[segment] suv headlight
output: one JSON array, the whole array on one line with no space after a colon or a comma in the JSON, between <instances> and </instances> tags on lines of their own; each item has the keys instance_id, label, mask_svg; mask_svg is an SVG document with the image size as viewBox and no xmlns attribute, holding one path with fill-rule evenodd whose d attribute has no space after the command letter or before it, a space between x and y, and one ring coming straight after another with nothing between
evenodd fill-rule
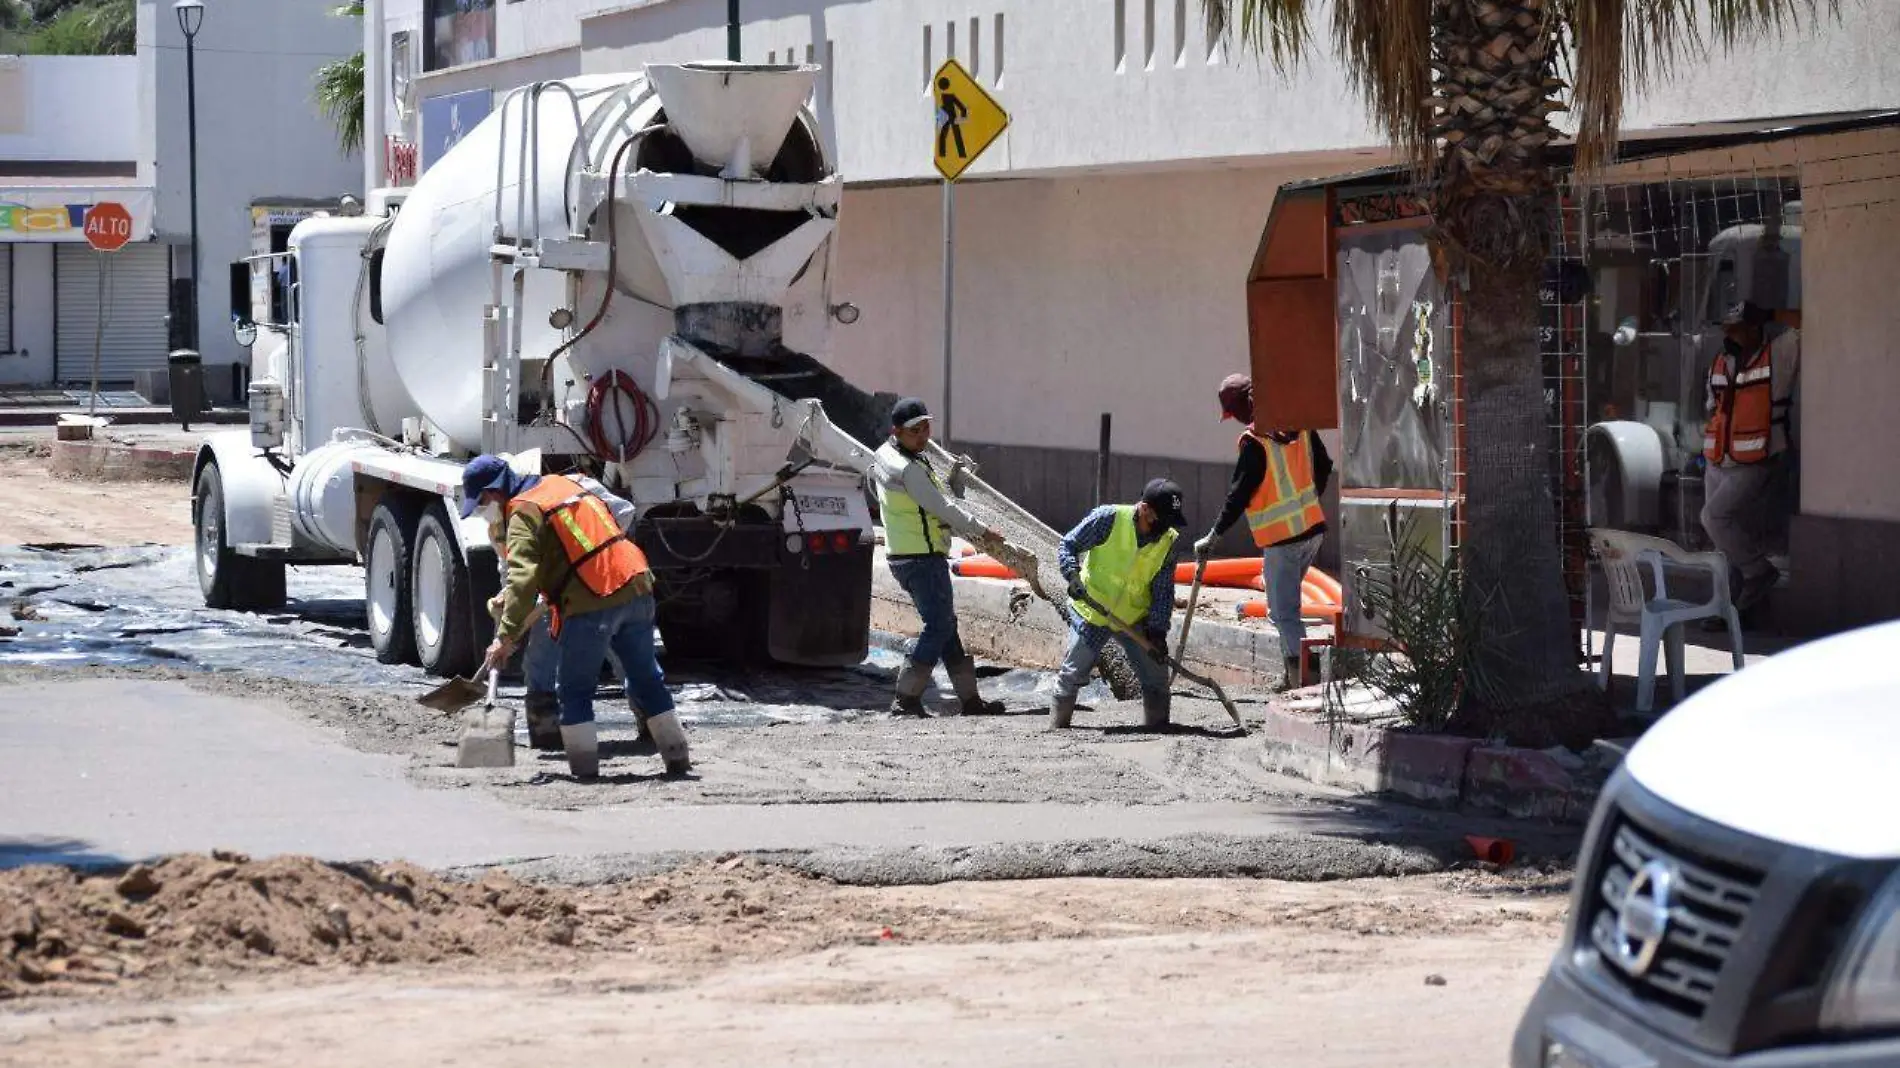
<instances>
[{"instance_id":1,"label":"suv headlight","mask_svg":"<svg viewBox=\"0 0 1900 1068\"><path fill-rule=\"evenodd\" d=\"M1841 1033L1900 1025L1900 875L1891 877L1863 912L1838 971L1824 998L1821 1020L1824 1029Z\"/></svg>"}]
</instances>

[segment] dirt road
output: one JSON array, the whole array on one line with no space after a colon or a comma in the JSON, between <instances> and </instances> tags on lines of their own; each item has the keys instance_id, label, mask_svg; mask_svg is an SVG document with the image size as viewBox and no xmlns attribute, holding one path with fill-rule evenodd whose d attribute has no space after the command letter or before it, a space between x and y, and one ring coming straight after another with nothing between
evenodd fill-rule
<instances>
[{"instance_id":1,"label":"dirt road","mask_svg":"<svg viewBox=\"0 0 1900 1068\"><path fill-rule=\"evenodd\" d=\"M640 1050L640 1064L1055 1065L1247 1064L1453 1066L1501 1064L1510 1031L1556 943L1564 907L1561 877L1467 872L1410 879L1307 884L1217 880L1061 880L878 889L836 886L740 861L606 888L566 891L581 928L558 937L566 946L494 943L481 957L360 969L292 968L258 954L171 979L168 973L65 997L33 996L0 1013L0 1063L38 1066L175 1065L539 1065ZM432 934L426 921L410 938L420 944Z\"/></svg>"},{"instance_id":2,"label":"dirt road","mask_svg":"<svg viewBox=\"0 0 1900 1068\"><path fill-rule=\"evenodd\" d=\"M190 545L192 538L189 490L183 482L89 482L57 477L50 473L43 443L9 443L0 449L0 544L72 543L106 545Z\"/></svg>"}]
</instances>

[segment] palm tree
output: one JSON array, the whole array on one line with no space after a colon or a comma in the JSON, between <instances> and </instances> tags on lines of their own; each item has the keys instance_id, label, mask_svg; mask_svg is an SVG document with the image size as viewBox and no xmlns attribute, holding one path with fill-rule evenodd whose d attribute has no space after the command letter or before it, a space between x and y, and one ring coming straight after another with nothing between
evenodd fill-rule
<instances>
[{"instance_id":1,"label":"palm tree","mask_svg":"<svg viewBox=\"0 0 1900 1068\"><path fill-rule=\"evenodd\" d=\"M1538 292L1555 205L1555 181L1545 150L1560 134L1548 121L1553 112L1575 112L1577 165L1587 170L1613 159L1625 95L1685 58L1708 56L1711 42L1729 50L1741 39L1777 30L1822 6L1837 16L1839 0L1331 0L1330 44L1377 128L1410 160L1434 196L1433 258L1462 288L1466 439L1465 545L1461 562L1479 626L1476 676L1485 682L1478 701L1499 712L1548 706L1584 687L1567 613L1549 472L1540 357ZM1312 47L1310 20L1318 0L1201 0L1211 40L1233 37L1289 72ZM1558 76L1559 55L1566 56L1567 79Z\"/></svg>"},{"instance_id":2,"label":"palm tree","mask_svg":"<svg viewBox=\"0 0 1900 1068\"><path fill-rule=\"evenodd\" d=\"M319 68L315 75L314 99L320 112L335 125L342 151L347 155L363 148L366 98L364 75L364 53L360 50L352 55L328 63ZM353 0L333 10L335 16L361 18L365 14L363 0Z\"/></svg>"}]
</instances>

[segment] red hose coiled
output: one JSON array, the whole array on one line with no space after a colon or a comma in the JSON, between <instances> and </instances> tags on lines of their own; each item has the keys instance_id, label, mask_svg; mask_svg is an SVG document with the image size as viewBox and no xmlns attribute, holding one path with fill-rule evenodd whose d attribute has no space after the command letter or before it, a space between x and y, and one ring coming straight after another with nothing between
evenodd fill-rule
<instances>
[{"instance_id":1,"label":"red hose coiled","mask_svg":"<svg viewBox=\"0 0 1900 1068\"><path fill-rule=\"evenodd\" d=\"M650 444L658 432L659 412L655 403L625 371L615 370L595 379L589 389L586 406L586 432L587 444L595 456L604 461L626 462L636 456ZM619 435L610 437L605 426L609 403ZM633 412L631 423L624 416L619 398L624 396L630 401Z\"/></svg>"}]
</instances>

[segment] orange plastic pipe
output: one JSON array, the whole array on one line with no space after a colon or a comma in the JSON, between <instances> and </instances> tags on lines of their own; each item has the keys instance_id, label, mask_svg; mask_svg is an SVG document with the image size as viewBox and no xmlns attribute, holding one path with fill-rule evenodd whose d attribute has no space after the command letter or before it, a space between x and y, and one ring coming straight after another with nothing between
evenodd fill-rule
<instances>
[{"instance_id":1,"label":"orange plastic pipe","mask_svg":"<svg viewBox=\"0 0 1900 1068\"><path fill-rule=\"evenodd\" d=\"M982 577L1002 579L1015 579L1019 577L1017 573L1006 565L986 555L979 554L950 562L953 574L963 577Z\"/></svg>"}]
</instances>

